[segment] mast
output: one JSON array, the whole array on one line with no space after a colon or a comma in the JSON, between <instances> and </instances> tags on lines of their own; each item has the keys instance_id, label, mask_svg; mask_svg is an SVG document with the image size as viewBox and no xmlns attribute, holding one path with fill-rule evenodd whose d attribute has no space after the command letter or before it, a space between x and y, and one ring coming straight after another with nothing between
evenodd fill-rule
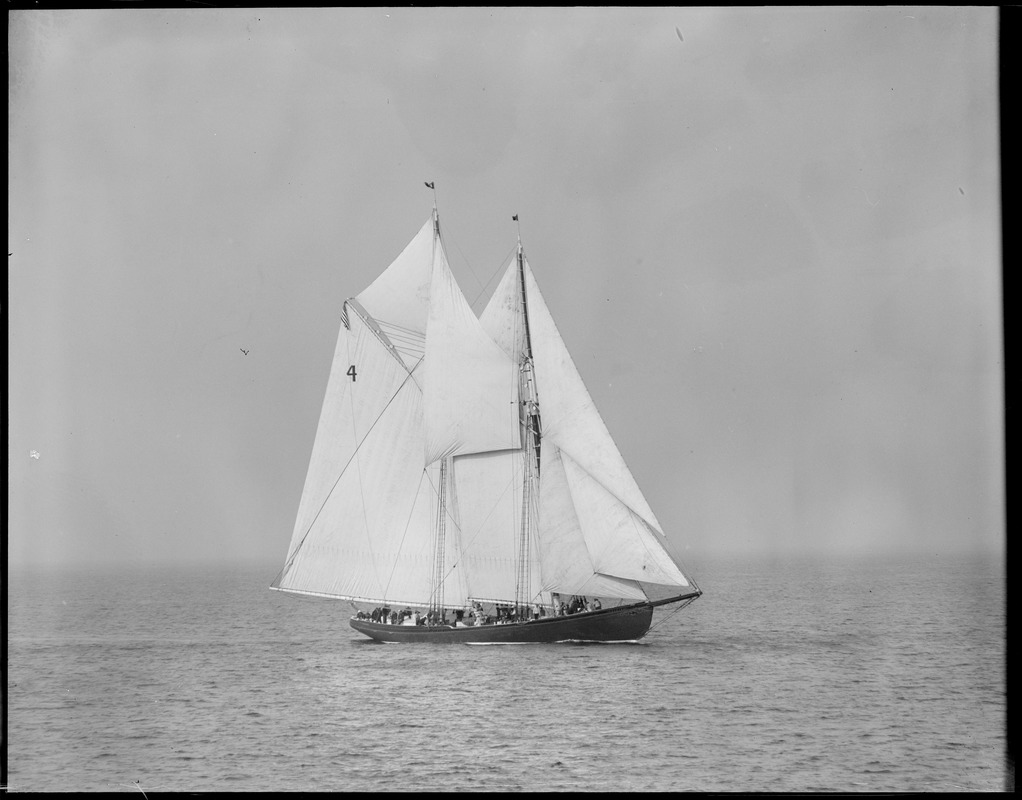
<instances>
[{"instance_id":1,"label":"mast","mask_svg":"<svg viewBox=\"0 0 1022 800\"><path fill-rule=\"evenodd\" d=\"M519 239L517 256L524 326L524 344L521 365L522 380L521 385L521 392L523 411L522 417L527 441L532 451L535 473L539 478L540 462L540 441L541 437L540 418L529 322L528 303L525 281L523 248Z\"/></svg>"},{"instance_id":2,"label":"mast","mask_svg":"<svg viewBox=\"0 0 1022 800\"><path fill-rule=\"evenodd\" d=\"M446 489L447 483L448 457L440 459L439 470L439 480L437 502L437 513L434 530L433 570L431 580L431 590L429 600L429 610L435 613L437 620L443 616L444 600L445 561L446 537L447 495ZM436 192L434 182L425 184L434 191L434 205L432 210L434 243L433 252L434 265L431 265L431 273L435 263L437 247L442 247L438 211L436 205Z\"/></svg>"},{"instance_id":3,"label":"mast","mask_svg":"<svg viewBox=\"0 0 1022 800\"><path fill-rule=\"evenodd\" d=\"M521 612L530 600L531 578L530 574L531 510L533 499L538 496L537 486L540 474L540 450L541 432L540 417L530 330L522 243L519 235L517 251L517 261L524 334L524 339L520 365L520 416L525 446L524 451L522 518L518 551L518 573L516 583L516 605Z\"/></svg>"},{"instance_id":4,"label":"mast","mask_svg":"<svg viewBox=\"0 0 1022 800\"><path fill-rule=\"evenodd\" d=\"M448 459L444 458L440 462L437 510L434 532L433 570L431 592L429 600L429 610L435 613L438 619L443 614L444 604L444 556L445 550L447 503L446 499L447 471Z\"/></svg>"}]
</instances>

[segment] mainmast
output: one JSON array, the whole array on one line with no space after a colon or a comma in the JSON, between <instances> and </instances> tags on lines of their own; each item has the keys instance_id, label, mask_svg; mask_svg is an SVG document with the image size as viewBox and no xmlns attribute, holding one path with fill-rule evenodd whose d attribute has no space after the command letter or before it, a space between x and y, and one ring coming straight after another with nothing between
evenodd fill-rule
<instances>
[{"instance_id":1,"label":"mainmast","mask_svg":"<svg viewBox=\"0 0 1022 800\"><path fill-rule=\"evenodd\" d=\"M434 528L433 568L431 578L431 591L429 601L429 610L434 614L436 619L442 618L444 609L444 595L446 536L447 498L447 476L449 459L445 456L440 460L437 505L437 513ZM437 247L442 247L438 213L436 205L436 192L434 182L427 182L426 186L434 192L434 205L432 213L433 223L433 263L431 270L435 265Z\"/></svg>"},{"instance_id":2,"label":"mainmast","mask_svg":"<svg viewBox=\"0 0 1022 800\"><path fill-rule=\"evenodd\" d=\"M541 426L529 321L523 250L519 234L517 253L518 275L521 302L524 336L520 364L520 420L523 432L524 453L522 520L518 552L518 572L516 584L516 605L521 613L531 599L531 583L530 576L531 510L534 499L538 497L538 483L540 472L540 454Z\"/></svg>"}]
</instances>

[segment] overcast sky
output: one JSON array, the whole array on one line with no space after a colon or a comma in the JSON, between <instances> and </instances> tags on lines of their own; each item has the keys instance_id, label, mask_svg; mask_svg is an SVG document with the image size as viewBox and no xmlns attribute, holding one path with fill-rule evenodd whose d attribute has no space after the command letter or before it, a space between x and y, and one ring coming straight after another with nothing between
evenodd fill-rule
<instances>
[{"instance_id":1,"label":"overcast sky","mask_svg":"<svg viewBox=\"0 0 1022 800\"><path fill-rule=\"evenodd\" d=\"M998 550L1004 548L1003 385L996 9L928 7L781 9L297 9L22 11L9 14L9 564L128 561L283 562L294 524L344 299L358 293L397 255L431 213L433 180L454 274L479 313L517 239L512 214L519 213L525 250L559 328L615 440L664 528L691 565L712 554Z\"/></svg>"}]
</instances>

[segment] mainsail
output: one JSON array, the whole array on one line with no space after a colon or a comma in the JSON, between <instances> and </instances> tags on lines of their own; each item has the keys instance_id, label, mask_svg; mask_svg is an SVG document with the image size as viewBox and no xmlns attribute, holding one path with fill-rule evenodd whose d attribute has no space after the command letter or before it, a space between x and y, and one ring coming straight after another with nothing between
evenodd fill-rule
<instances>
[{"instance_id":1,"label":"mainsail","mask_svg":"<svg viewBox=\"0 0 1022 800\"><path fill-rule=\"evenodd\" d=\"M454 511L441 506L442 489L452 479L442 463L452 455L518 447L516 392L511 361L486 335L450 273L435 214L394 262L370 287L343 305L341 325L302 498L284 569L272 586L287 591L367 601L427 604L442 593L446 603L465 603L468 595L457 569L457 536L445 537L439 561L449 566L441 572L440 586L429 567L437 553L437 522Z\"/></svg>"},{"instance_id":2,"label":"mainsail","mask_svg":"<svg viewBox=\"0 0 1022 800\"><path fill-rule=\"evenodd\" d=\"M272 586L285 591L376 603L458 608L472 601L550 604L551 593L643 601L675 596L692 589L667 539L603 423L553 321L520 246L482 315L477 319L450 271L435 212L396 260L363 292L343 304L339 333L308 472L285 565Z\"/></svg>"}]
</instances>

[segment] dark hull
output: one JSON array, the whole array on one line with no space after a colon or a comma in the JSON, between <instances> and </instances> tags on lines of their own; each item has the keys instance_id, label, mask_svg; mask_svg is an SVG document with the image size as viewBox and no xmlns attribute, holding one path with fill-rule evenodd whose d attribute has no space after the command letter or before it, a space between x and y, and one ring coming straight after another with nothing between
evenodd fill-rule
<instances>
[{"instance_id":1,"label":"dark hull","mask_svg":"<svg viewBox=\"0 0 1022 800\"><path fill-rule=\"evenodd\" d=\"M636 641L648 632L652 619L653 607L649 602L565 616L542 618L525 622L462 627L411 625L390 625L354 618L350 620L351 627L377 641L393 643L442 643L487 644L549 643L569 641L600 642Z\"/></svg>"}]
</instances>

